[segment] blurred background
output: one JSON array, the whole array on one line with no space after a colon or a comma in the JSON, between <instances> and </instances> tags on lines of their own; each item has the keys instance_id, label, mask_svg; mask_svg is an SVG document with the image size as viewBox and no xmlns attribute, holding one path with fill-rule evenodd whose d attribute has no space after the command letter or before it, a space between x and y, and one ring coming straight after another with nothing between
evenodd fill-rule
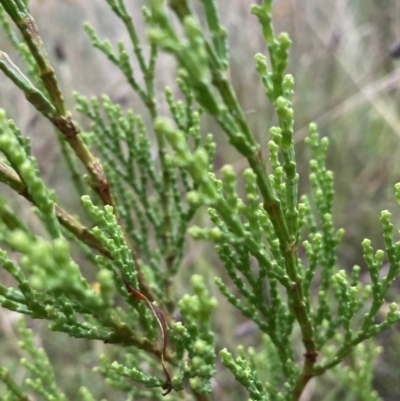
<instances>
[{"instance_id":1,"label":"blurred background","mask_svg":"<svg viewBox=\"0 0 400 401\"><path fill-rule=\"evenodd\" d=\"M377 249L383 246L379 216L381 210L390 209L395 226L400 227L400 214L395 201L393 185L400 180L400 101L399 96L400 74L400 60L390 56L400 52L396 45L400 38L400 2L393 0L274 0L274 21L276 32L287 31L293 42L288 71L295 77L295 136L298 164L301 177L301 194L308 191L308 150L303 144L309 122L317 122L321 135L329 137L331 144L328 157L328 165L335 175L335 225L347 231L339 253L340 268L350 269L356 263L365 271L360 242L367 236ZM31 0L31 9L47 49L50 53L71 109L73 105L71 93L74 89L87 96L107 94L115 101L147 115L139 99L126 84L122 74L99 52L92 47L81 26L88 20L103 39L107 37L115 44L119 40L127 40L127 35L118 19L112 14L104 0ZM256 18L249 13L250 2L246 0L219 1L222 19L229 33L231 49L231 78L252 130L265 149L269 138L268 130L276 120L254 67L253 57L256 52L267 53ZM46 349L54 364L58 382L70 400L75 399L80 384L86 384L98 399L122 400L121 395L106 387L92 368L97 362L97 355L105 350L105 344L68 339L67 335L49 332L45 322L33 322L38 344ZM17 123L24 134L31 137L33 149L46 182L57 191L64 207L72 212L76 207L76 198L70 197L71 189L65 181L65 166L61 160L57 140L48 122L40 117L8 79L0 75L0 104ZM384 401L398 401L400 397L400 329L396 327L377 339L384 349L376 364L375 386ZM205 257L208 244L190 243L177 293L182 295L186 290L186 280L195 271L205 274L211 286L215 274L223 274L216 255ZM2 362L12 370L17 381L22 381L25 373L18 365L20 352L13 323L16 317L12 313L0 309L0 352ZM238 341L254 345L255 339L246 339L246 322L221 298L218 314L218 331L223 345L233 350ZM204 121L203 132L213 132L219 145L216 160L217 169L230 162L239 173L248 165L230 146L211 121ZM174 85L175 64L170 56L163 56L158 65L159 102L163 102L162 88L167 84ZM324 399L318 389L335 384L335 378L323 377L313 381L303 400L336 400L340 393L331 396L324 390ZM146 34L140 10L143 4L140 0L130 2L142 39ZM21 65L4 33L0 30L0 49L8 53L17 64ZM223 377L219 382L219 399L229 400L230 377ZM15 197L16 209L34 225L35 219L25 203ZM400 285L396 283L390 295L392 301L399 302ZM344 400L357 400L350 395L343 393ZM7 283L7 277L0 271L0 279ZM200 7L200 2L193 1L194 7Z\"/></svg>"}]
</instances>

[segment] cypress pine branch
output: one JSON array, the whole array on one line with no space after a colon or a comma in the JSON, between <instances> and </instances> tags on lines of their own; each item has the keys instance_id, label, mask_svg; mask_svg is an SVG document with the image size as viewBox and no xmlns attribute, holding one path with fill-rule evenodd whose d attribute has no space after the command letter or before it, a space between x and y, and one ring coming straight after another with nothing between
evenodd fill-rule
<instances>
[{"instance_id":1,"label":"cypress pine branch","mask_svg":"<svg viewBox=\"0 0 400 401\"><path fill-rule=\"evenodd\" d=\"M311 379L331 371L344 389L363 401L379 401L372 387L373 360L379 351L372 340L400 320L396 303L390 303L388 294L400 270L400 241L396 241L389 211L381 212L384 250L374 250L370 239L362 242L364 259L371 285L363 284L359 265L348 271L341 269L336 255L345 231L334 226L334 174L325 167L329 138L320 138L316 124L311 124L306 142L312 155L310 163L310 194L299 196L299 178L294 140L294 77L286 72L291 41L286 33L275 34L272 18L272 0L251 7L251 12L258 20L269 55L256 54L254 68L273 108L278 126L269 128L268 157L264 156L243 110L229 76L229 49L227 37L215 0L201 0L202 14L199 18L188 0L150 0L141 13L148 29L147 42L142 41L133 11L124 0L106 0L110 10L124 25L129 43L101 40L89 23L84 26L91 41L122 73L131 89L147 108L150 121L112 101L109 96L88 99L75 92L76 109L88 124L84 134L69 112L53 68L25 0L0 0L0 23L23 61L25 73L4 52L0 52L0 69L25 95L26 99L55 126L62 151L85 212L85 224L62 207L56 193L45 184L27 138L0 110L0 181L30 202L42 225L36 229L15 213L11 199L0 198L0 265L13 280L15 286L0 285L0 306L48 322L51 330L67 333L71 337L117 345L100 358L96 371L108 385L134 399L191 399L206 401L224 392L219 372L223 367L237 381L228 391L229 398L236 399L243 388L254 401L299 401ZM254 328L254 347L238 346L235 352L217 334L224 316L209 288L206 275L193 274L186 294L181 295L181 266L187 253L186 233L196 240L211 241L222 264L214 281L222 295ZM45 399L65 400L45 352L34 345L32 334L22 322L19 329L22 349L28 354L21 362L30 376L23 385L13 380L5 368L0 367L0 379L7 387L7 399L27 400L33 393ZM249 167L240 175L228 164L216 174L214 166L217 145L212 134L203 135L203 114L210 116L226 135L232 147L247 159ZM160 52L169 52L178 64L176 85L158 93L155 78ZM192 219L206 207L210 222L206 225L192 225ZM83 182L74 157L80 159L88 173L88 188ZM83 400L93 401L90 383L78 391ZM24 41L21 45L7 18L11 17ZM94 269L95 283L89 283L85 269ZM163 97L168 109L165 117L159 104ZM385 277L381 275L386 258L389 264ZM86 193L90 187L99 199L93 199ZM400 184L396 184L396 198L400 204ZM383 319L379 315L386 304L388 311ZM217 363L218 350L222 366Z\"/></svg>"}]
</instances>

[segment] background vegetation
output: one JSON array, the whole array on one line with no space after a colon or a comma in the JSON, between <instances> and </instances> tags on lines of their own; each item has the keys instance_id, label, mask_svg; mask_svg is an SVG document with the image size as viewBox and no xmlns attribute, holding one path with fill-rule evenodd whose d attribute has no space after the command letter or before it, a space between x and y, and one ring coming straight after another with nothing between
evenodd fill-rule
<instances>
[{"instance_id":1,"label":"background vegetation","mask_svg":"<svg viewBox=\"0 0 400 401\"><path fill-rule=\"evenodd\" d=\"M400 38L400 3L393 0L314 0L306 2L298 0L276 0L274 10L276 31L287 30L293 41L289 70L296 80L294 107L296 118L295 136L298 146L299 173L308 171L308 160L303 142L309 122L316 121L322 134L331 140L327 166L335 172L336 198L336 226L346 228L345 240L339 251L339 259L344 268L358 264L365 268L362 258L361 240L368 236L378 248L382 245L379 211L387 208L393 212L395 221L400 217L393 196L393 183L400 181L399 165L400 107L399 95L400 71L397 61L390 58L389 48ZM126 86L124 76L92 46L82 27L84 21L89 21L102 36L114 41L124 39L125 32L120 22L110 13L106 2L91 0L31 0L31 10L41 31L41 35L57 69L65 94L71 94L74 89L87 96L107 94L115 101L140 113L143 107ZM254 54L266 48L254 19L249 13L249 2L245 0L225 1L219 0L223 24L228 29L231 48L231 78L253 131L265 147L269 139L268 127L274 124L272 108L268 103L252 62ZM96 398L118 399L91 368L97 363L97 355L109 347L103 343L69 339L65 334L49 332L44 321L29 322L35 329L35 342L46 349L55 369L58 383L69 399L76 399L79 385L92 383L91 389ZM56 137L44 120L37 118L37 114L11 82L1 76L0 104L32 140L33 152L39 163L43 178L49 186L56 189L63 204L74 210L75 199L69 198L70 189L64 181L65 167L61 161ZM179 292L183 294L194 271L203 274L219 300L219 307L215 315L215 326L225 346L233 348L238 339L247 346L261 340L251 335L253 327L221 298L213 283L213 276L223 274L216 256L205 243L193 242L185 258ZM400 330L396 327L377 338L385 351L377 358L375 386L384 400L399 400L400 354ZM26 371L17 363L21 356L14 324L17 315L0 308L0 352L3 364L9 368L17 380L22 380ZM303 400L334 400L347 395L341 394L342 386L337 377L329 376L314 379L307 390ZM242 171L248 164L227 145L226 138L218 135L218 129L211 122L203 128L214 132L217 142L217 167L231 162L237 171ZM158 64L158 84L160 92L173 76L175 65L171 57L163 55L163 61ZM229 390L233 377L218 378L220 400L232 400ZM15 197L21 216L33 226L37 220L20 198ZM0 47L14 59L13 49L0 31ZM323 399L318 391L320 381L329 381L332 389ZM399 283L392 288L391 299L399 302ZM141 1L134 0L131 7L140 9ZM6 278L0 270L0 280L7 285ZM307 190L301 180L301 194ZM73 99L68 99L72 109Z\"/></svg>"}]
</instances>

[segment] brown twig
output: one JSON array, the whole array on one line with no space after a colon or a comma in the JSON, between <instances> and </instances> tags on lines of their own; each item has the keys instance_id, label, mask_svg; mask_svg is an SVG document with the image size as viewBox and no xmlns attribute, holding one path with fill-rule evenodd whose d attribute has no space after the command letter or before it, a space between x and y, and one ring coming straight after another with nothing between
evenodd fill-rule
<instances>
[{"instance_id":1,"label":"brown twig","mask_svg":"<svg viewBox=\"0 0 400 401\"><path fill-rule=\"evenodd\" d=\"M167 327L165 319L164 314L159 308L154 305L140 292L135 289L125 280L123 280L127 290L134 298L139 300L145 302L148 307L156 319L159 325L161 331L162 337L162 345L161 360L162 366L166 379L166 390L163 394L164 396L170 393L173 388L171 375L167 367L165 362L168 340L168 336Z\"/></svg>"}]
</instances>

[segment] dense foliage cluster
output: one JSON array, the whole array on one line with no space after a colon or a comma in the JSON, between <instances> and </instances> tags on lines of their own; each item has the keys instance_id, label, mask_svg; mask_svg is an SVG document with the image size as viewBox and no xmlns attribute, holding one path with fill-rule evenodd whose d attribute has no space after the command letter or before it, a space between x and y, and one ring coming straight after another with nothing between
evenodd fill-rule
<instances>
[{"instance_id":1,"label":"dense foliage cluster","mask_svg":"<svg viewBox=\"0 0 400 401\"><path fill-rule=\"evenodd\" d=\"M370 276L370 286L360 281L360 266L348 271L340 269L335 256L344 232L334 227L332 209L334 197L333 174L325 165L328 138L320 138L315 123L310 126L307 142L311 152L310 171L311 194L299 196L294 142L293 77L285 73L291 41L287 34L275 35L272 22L272 0L250 8L268 47L268 57L257 53L254 65L267 96L276 111L277 127L271 127L267 159L249 126L229 78L229 55L226 32L221 23L215 0L201 0L203 17L196 16L187 0L148 0L142 12L148 28L148 44L142 44L125 0L106 0L112 11L124 23L131 43L119 42L116 49L88 24L84 27L94 45L121 71L131 89L141 100L149 112L145 117L112 102L108 96L88 98L75 93L76 114L68 109L48 55L26 0L0 0L0 23L23 61L23 72L5 52L0 52L1 79L10 79L25 95L26 99L53 126L81 206L79 218L66 210L54 191L43 181L27 136L0 110L0 181L30 202L42 225L35 231L19 218L7 198L0 196L0 266L15 280L13 288L0 284L0 306L48 322L51 330L63 332L72 337L119 345L114 361L103 355L96 370L106 382L126 395L126 400L189 399L207 401L214 390L216 369L227 369L253 401L298 401L310 379L334 369L346 387L364 401L380 399L371 387L373 358L378 352L371 339L400 320L397 304L390 304L385 320L376 320L390 287L400 271L400 242L394 242L390 212L382 211L381 221L386 249L374 251L369 240L363 240L364 259ZM262 339L258 348L218 349L212 314L222 314L201 275L192 275L190 292L178 300L173 287L185 254L187 236L212 242L227 274L214 281L227 300L255 325ZM31 377L21 386L0 366L0 378L9 390L2 400L28 400L30 392L45 400L65 400L46 354L35 346L31 331L20 321L21 347L29 357L22 362ZM227 164L217 176L213 163L216 147L212 134L204 135L200 125L204 114L212 118L229 139L230 144L248 161L248 167L240 176ZM176 86L165 88L164 96L170 115L162 115L154 81L159 52L171 53L178 66ZM192 219L207 207L210 225L195 226ZM97 275L95 286L81 273L88 268ZM88 388L80 388L82 400L95 400ZM381 273L385 257L390 265L384 278ZM400 184L395 189L400 204ZM343 363L350 356L353 364Z\"/></svg>"}]
</instances>

